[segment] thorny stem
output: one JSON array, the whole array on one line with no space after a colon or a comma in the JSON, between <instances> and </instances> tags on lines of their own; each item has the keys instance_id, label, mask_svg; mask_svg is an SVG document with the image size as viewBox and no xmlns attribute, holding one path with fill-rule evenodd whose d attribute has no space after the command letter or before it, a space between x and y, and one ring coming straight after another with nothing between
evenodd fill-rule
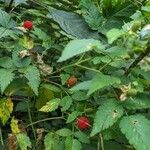
<instances>
[{"instance_id":1,"label":"thorny stem","mask_svg":"<svg viewBox=\"0 0 150 150\"><path fill-rule=\"evenodd\" d=\"M136 67L141 60L143 60L144 57L148 56L148 55L150 52L150 47L148 47L145 51L138 56L129 67L128 69L127 67L127 69L124 74L124 75L128 76L132 69Z\"/></svg>"}]
</instances>

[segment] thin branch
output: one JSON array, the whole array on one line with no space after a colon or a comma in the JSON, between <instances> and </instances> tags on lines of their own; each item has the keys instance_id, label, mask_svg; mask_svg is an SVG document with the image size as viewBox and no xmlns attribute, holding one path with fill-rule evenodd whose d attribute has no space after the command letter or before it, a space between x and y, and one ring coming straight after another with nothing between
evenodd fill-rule
<instances>
[{"instance_id":1,"label":"thin branch","mask_svg":"<svg viewBox=\"0 0 150 150\"><path fill-rule=\"evenodd\" d=\"M149 48L145 48L147 49L137 57L134 61L129 67L130 68L127 68L124 74L124 75L128 76L132 69L136 67L141 60L143 60L143 58L149 55L150 51L150 47L147 47Z\"/></svg>"}]
</instances>

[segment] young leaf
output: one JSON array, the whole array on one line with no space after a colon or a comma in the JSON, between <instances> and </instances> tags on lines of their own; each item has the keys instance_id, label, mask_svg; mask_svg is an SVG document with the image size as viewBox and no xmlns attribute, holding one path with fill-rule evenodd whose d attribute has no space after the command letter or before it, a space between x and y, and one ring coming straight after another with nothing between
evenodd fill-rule
<instances>
[{"instance_id":1,"label":"young leaf","mask_svg":"<svg viewBox=\"0 0 150 150\"><path fill-rule=\"evenodd\" d=\"M12 103L11 99L1 99L0 102L0 118L2 122L3 126L5 124L10 117L11 112L12 114L13 108L13 101Z\"/></svg>"},{"instance_id":2,"label":"young leaf","mask_svg":"<svg viewBox=\"0 0 150 150\"><path fill-rule=\"evenodd\" d=\"M111 30L107 32L108 42L110 44L111 44L121 36L123 35L123 31L118 29L113 28L112 30L111 28Z\"/></svg>"},{"instance_id":3,"label":"young leaf","mask_svg":"<svg viewBox=\"0 0 150 150\"><path fill-rule=\"evenodd\" d=\"M77 139L78 138L79 141L86 144L89 144L90 142L88 135L87 136L84 132L78 131L74 133L74 135Z\"/></svg>"},{"instance_id":4,"label":"young leaf","mask_svg":"<svg viewBox=\"0 0 150 150\"><path fill-rule=\"evenodd\" d=\"M74 139L73 141L72 150L82 150L82 146L80 142L78 140Z\"/></svg>"},{"instance_id":5,"label":"young leaf","mask_svg":"<svg viewBox=\"0 0 150 150\"><path fill-rule=\"evenodd\" d=\"M60 103L60 99L56 98L57 99L53 99L48 102L47 103L47 104L40 109L38 110L44 112L49 112L53 111L57 109Z\"/></svg>"},{"instance_id":6,"label":"young leaf","mask_svg":"<svg viewBox=\"0 0 150 150\"><path fill-rule=\"evenodd\" d=\"M72 131L70 129L64 128L62 129L58 130L57 129L56 134L63 137L71 136L72 135Z\"/></svg>"},{"instance_id":7,"label":"young leaf","mask_svg":"<svg viewBox=\"0 0 150 150\"><path fill-rule=\"evenodd\" d=\"M70 114L69 115L66 123L69 123L75 120L77 117L78 116L82 113L81 112L75 111L74 111Z\"/></svg>"},{"instance_id":8,"label":"young leaf","mask_svg":"<svg viewBox=\"0 0 150 150\"><path fill-rule=\"evenodd\" d=\"M45 136L44 140L45 150L57 150L59 146L59 139L58 135L55 134L51 132L50 132Z\"/></svg>"},{"instance_id":9,"label":"young leaf","mask_svg":"<svg viewBox=\"0 0 150 150\"><path fill-rule=\"evenodd\" d=\"M18 143L21 150L28 150L26 149L31 148L31 142L28 136L24 133L18 133L20 134L16 134L17 140Z\"/></svg>"},{"instance_id":10,"label":"young leaf","mask_svg":"<svg viewBox=\"0 0 150 150\"><path fill-rule=\"evenodd\" d=\"M127 139L129 140L130 144L132 144L136 149L137 150L149 150L150 148L150 144L149 140L150 136L150 121L143 116L141 115L133 115L131 116L123 117L121 121L120 122L120 126L122 133L124 133Z\"/></svg>"},{"instance_id":11,"label":"young leaf","mask_svg":"<svg viewBox=\"0 0 150 150\"><path fill-rule=\"evenodd\" d=\"M72 98L70 96L66 96L61 100L60 105L61 107L62 105L61 111L65 111L69 109L72 104Z\"/></svg>"},{"instance_id":12,"label":"young leaf","mask_svg":"<svg viewBox=\"0 0 150 150\"><path fill-rule=\"evenodd\" d=\"M12 133L15 134L19 134L21 132L19 128L18 121L18 120L13 117L12 117L10 126L11 126Z\"/></svg>"},{"instance_id":13,"label":"young leaf","mask_svg":"<svg viewBox=\"0 0 150 150\"><path fill-rule=\"evenodd\" d=\"M99 106L97 113L96 111L96 115L94 119L94 123L93 128L91 134L91 136L93 136L98 133L105 129L106 129L113 125L123 114L123 108L119 103L117 100L113 99L109 99L105 101L104 101L100 107Z\"/></svg>"},{"instance_id":14,"label":"young leaf","mask_svg":"<svg viewBox=\"0 0 150 150\"><path fill-rule=\"evenodd\" d=\"M58 62L61 62L71 58L77 55L84 53L88 51L90 51L95 48L102 49L104 49L104 47L101 43L100 41L92 39L83 39L79 40L73 40L69 42L69 45L68 43L64 50L61 57L59 58Z\"/></svg>"},{"instance_id":15,"label":"young leaf","mask_svg":"<svg viewBox=\"0 0 150 150\"><path fill-rule=\"evenodd\" d=\"M119 83L121 82L119 78L107 75L101 74L103 73L100 73L96 75L92 80L90 88L88 92L88 95L90 95L96 91L105 87L107 87L111 85L117 84L121 84Z\"/></svg>"},{"instance_id":16,"label":"young leaf","mask_svg":"<svg viewBox=\"0 0 150 150\"><path fill-rule=\"evenodd\" d=\"M25 76L28 80L28 84L34 92L37 96L38 94L38 90L40 83L40 73L36 66L28 66L25 72Z\"/></svg>"},{"instance_id":17,"label":"young leaf","mask_svg":"<svg viewBox=\"0 0 150 150\"><path fill-rule=\"evenodd\" d=\"M6 69L0 69L0 85L1 93L3 93L7 86L10 84L14 77L14 73L11 72L13 71Z\"/></svg>"}]
</instances>

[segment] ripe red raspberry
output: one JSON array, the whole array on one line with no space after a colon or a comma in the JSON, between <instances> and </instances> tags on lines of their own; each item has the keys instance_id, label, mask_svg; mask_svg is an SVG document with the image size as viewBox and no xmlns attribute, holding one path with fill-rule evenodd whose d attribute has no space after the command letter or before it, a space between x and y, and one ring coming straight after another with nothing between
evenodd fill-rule
<instances>
[{"instance_id":1,"label":"ripe red raspberry","mask_svg":"<svg viewBox=\"0 0 150 150\"><path fill-rule=\"evenodd\" d=\"M32 22L27 20L28 21L24 21L23 26L25 29L31 30L33 27L33 23Z\"/></svg>"},{"instance_id":2,"label":"ripe red raspberry","mask_svg":"<svg viewBox=\"0 0 150 150\"><path fill-rule=\"evenodd\" d=\"M68 80L67 83L69 87L72 86L74 86L77 82L77 78L75 76L71 76Z\"/></svg>"},{"instance_id":3,"label":"ripe red raspberry","mask_svg":"<svg viewBox=\"0 0 150 150\"><path fill-rule=\"evenodd\" d=\"M89 118L83 116L78 118L77 117L76 124L80 129L88 129L90 126L90 122Z\"/></svg>"}]
</instances>

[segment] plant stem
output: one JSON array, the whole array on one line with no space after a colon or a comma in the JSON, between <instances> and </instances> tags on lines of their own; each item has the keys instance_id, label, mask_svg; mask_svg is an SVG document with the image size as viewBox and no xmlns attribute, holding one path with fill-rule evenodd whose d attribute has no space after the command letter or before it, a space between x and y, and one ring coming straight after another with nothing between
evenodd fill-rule
<instances>
[{"instance_id":1,"label":"plant stem","mask_svg":"<svg viewBox=\"0 0 150 150\"><path fill-rule=\"evenodd\" d=\"M101 149L104 150L106 150L104 148L104 144L102 134L100 133L99 135L101 143Z\"/></svg>"},{"instance_id":2,"label":"plant stem","mask_svg":"<svg viewBox=\"0 0 150 150\"><path fill-rule=\"evenodd\" d=\"M124 75L128 76L132 69L135 68L140 61L143 60L144 57L148 56L148 55L150 52L150 47L147 47L149 48L145 48L147 49L137 57L129 67L130 68L127 68L124 74Z\"/></svg>"},{"instance_id":3,"label":"plant stem","mask_svg":"<svg viewBox=\"0 0 150 150\"><path fill-rule=\"evenodd\" d=\"M2 148L4 150L5 148L4 142L3 139L1 127L0 128L0 137Z\"/></svg>"},{"instance_id":4,"label":"plant stem","mask_svg":"<svg viewBox=\"0 0 150 150\"><path fill-rule=\"evenodd\" d=\"M34 127L32 123L33 123L32 120L32 118L30 110L28 101L27 100L28 110L28 114L31 125L31 126L33 133L35 141L36 139L36 135Z\"/></svg>"},{"instance_id":5,"label":"plant stem","mask_svg":"<svg viewBox=\"0 0 150 150\"><path fill-rule=\"evenodd\" d=\"M64 119L64 117L62 116L60 117L58 117L48 118L36 121L37 122L32 122L32 123L27 125L27 127L37 124L41 122L50 121L48 120L53 120Z\"/></svg>"}]
</instances>

